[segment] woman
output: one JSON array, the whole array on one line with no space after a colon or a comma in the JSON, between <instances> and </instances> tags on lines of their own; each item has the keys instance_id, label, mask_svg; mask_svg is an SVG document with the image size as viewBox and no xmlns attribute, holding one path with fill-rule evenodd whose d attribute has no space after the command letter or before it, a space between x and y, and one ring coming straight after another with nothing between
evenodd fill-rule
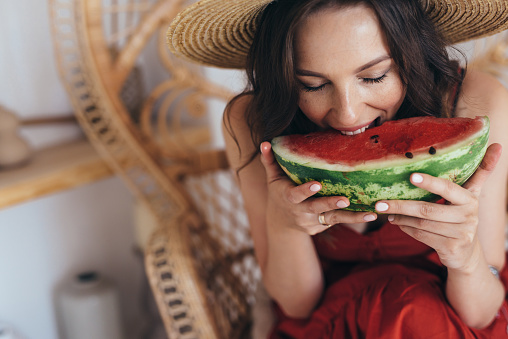
<instances>
[{"instance_id":1,"label":"woman","mask_svg":"<svg viewBox=\"0 0 508 339\"><path fill-rule=\"evenodd\" d=\"M246 65L250 88L229 104L225 116L225 134L228 157L237 174L250 224L257 259L263 275L264 286L277 305L278 319L271 338L490 338L507 336L505 286L496 274L500 271L506 278L504 240L508 155L501 155L501 147L508 147L508 92L498 81L473 69L466 73L448 58L446 43L471 38L471 33L486 35L506 28L507 9L489 6L504 18L504 25L487 25L479 18L464 29L463 13L445 12L447 26L429 12L436 7L453 8L452 4L435 1L425 8L416 0L365 1L327 0L280 0L268 3L260 15L245 4L234 9L246 13L242 20L257 24L246 61L223 46L207 53L183 51L176 21L173 25L171 39L173 51L204 63L234 67ZM418 172L411 176L412 184L442 196L446 202L439 204L411 201L381 201L376 204L377 213L343 211L349 204L347 197L313 197L322 188L317 181L294 186L278 166L267 141L278 135L334 128L345 134L357 134L387 121L419 115L470 117L487 114L491 121L490 147L479 169L463 187ZM194 9L204 10L214 5L220 7L217 1L204 1ZM185 18L199 17L189 9Z\"/></svg>"}]
</instances>

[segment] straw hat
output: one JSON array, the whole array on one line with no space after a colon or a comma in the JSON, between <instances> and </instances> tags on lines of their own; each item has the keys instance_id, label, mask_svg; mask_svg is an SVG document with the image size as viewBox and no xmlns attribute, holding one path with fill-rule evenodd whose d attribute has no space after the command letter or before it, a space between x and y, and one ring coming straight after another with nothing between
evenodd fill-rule
<instances>
[{"instance_id":1,"label":"straw hat","mask_svg":"<svg viewBox=\"0 0 508 339\"><path fill-rule=\"evenodd\" d=\"M171 51L175 54L204 65L228 68L244 68L245 60L254 36L257 25L257 20L264 9L272 0L202 0L186 8L176 16L168 30L168 44ZM419 0L426 14L437 26L447 40L451 44L495 34L508 28L508 0Z\"/></svg>"}]
</instances>

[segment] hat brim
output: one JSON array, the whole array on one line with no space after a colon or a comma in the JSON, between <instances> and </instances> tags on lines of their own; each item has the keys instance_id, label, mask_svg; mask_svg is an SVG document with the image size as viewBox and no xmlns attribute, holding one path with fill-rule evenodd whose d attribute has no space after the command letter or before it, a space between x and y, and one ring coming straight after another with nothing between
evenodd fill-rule
<instances>
[{"instance_id":1,"label":"hat brim","mask_svg":"<svg viewBox=\"0 0 508 339\"><path fill-rule=\"evenodd\" d=\"M224 68L235 68L240 69L245 67L246 58L256 30L259 17L264 8L274 0L201 0L186 8L176 16L170 25L167 35L167 40L169 48L173 54L203 65ZM492 35L502 31L508 29L508 0L420 0L424 11L442 34L449 44L457 43Z\"/></svg>"}]
</instances>

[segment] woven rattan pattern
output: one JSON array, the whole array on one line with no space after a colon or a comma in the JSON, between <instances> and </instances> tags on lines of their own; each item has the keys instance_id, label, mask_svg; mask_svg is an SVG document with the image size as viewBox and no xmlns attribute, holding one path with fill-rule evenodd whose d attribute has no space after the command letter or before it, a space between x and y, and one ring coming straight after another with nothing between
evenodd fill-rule
<instances>
[{"instance_id":1,"label":"woven rattan pattern","mask_svg":"<svg viewBox=\"0 0 508 339\"><path fill-rule=\"evenodd\" d=\"M254 294L257 284L260 279L260 273L254 258L247 219L244 210L240 192L230 171L225 170L214 172L199 176L191 176L185 181L198 212L204 217L192 225L188 225L192 228L191 239L194 256L201 264L202 269L200 273L208 288L212 293L210 302L218 306L214 308L220 331L225 338L247 338L250 325L250 310L254 300ZM235 284L229 283L236 280Z\"/></svg>"},{"instance_id":2,"label":"woven rattan pattern","mask_svg":"<svg viewBox=\"0 0 508 339\"><path fill-rule=\"evenodd\" d=\"M61 77L71 100L79 123L96 149L131 189L134 194L151 209L160 224L144 252L147 275L169 338L193 339L234 338L247 338L250 324L250 307L253 302L252 294L258 275L247 233L245 218L234 211L241 210L237 192L227 194L220 206L231 202L231 206L213 214L216 221L206 222L206 211L197 208L183 183L184 174L201 173L226 167L224 153L215 151L199 151L192 149L182 129L168 126L168 121L179 122L183 119L174 113L190 112L193 119L198 120L200 111L205 111L203 101L207 95L227 99L230 93L213 85L197 73L193 67L171 60L162 40L169 20L182 8L183 0L50 0L55 51ZM136 67L137 60L153 35L158 42L160 62L168 71L168 80L160 83L150 93L136 97L143 88L139 83L143 70ZM141 113L136 117L136 108L141 106ZM213 196L208 193L206 202L213 200ZM233 237L223 236L230 231ZM123 27L128 21L133 25ZM229 218L232 223L224 223Z\"/></svg>"}]
</instances>

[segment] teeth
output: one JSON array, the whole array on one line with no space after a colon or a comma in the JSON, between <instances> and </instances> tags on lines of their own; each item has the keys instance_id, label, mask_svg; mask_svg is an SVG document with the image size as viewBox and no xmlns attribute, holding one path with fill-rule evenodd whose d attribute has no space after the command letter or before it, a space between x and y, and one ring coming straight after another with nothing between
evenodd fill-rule
<instances>
[{"instance_id":1,"label":"teeth","mask_svg":"<svg viewBox=\"0 0 508 339\"><path fill-rule=\"evenodd\" d=\"M355 131L339 131L344 135L351 135L349 136L359 134L365 132L365 131L367 128L368 127L364 127L362 128L361 128Z\"/></svg>"}]
</instances>

